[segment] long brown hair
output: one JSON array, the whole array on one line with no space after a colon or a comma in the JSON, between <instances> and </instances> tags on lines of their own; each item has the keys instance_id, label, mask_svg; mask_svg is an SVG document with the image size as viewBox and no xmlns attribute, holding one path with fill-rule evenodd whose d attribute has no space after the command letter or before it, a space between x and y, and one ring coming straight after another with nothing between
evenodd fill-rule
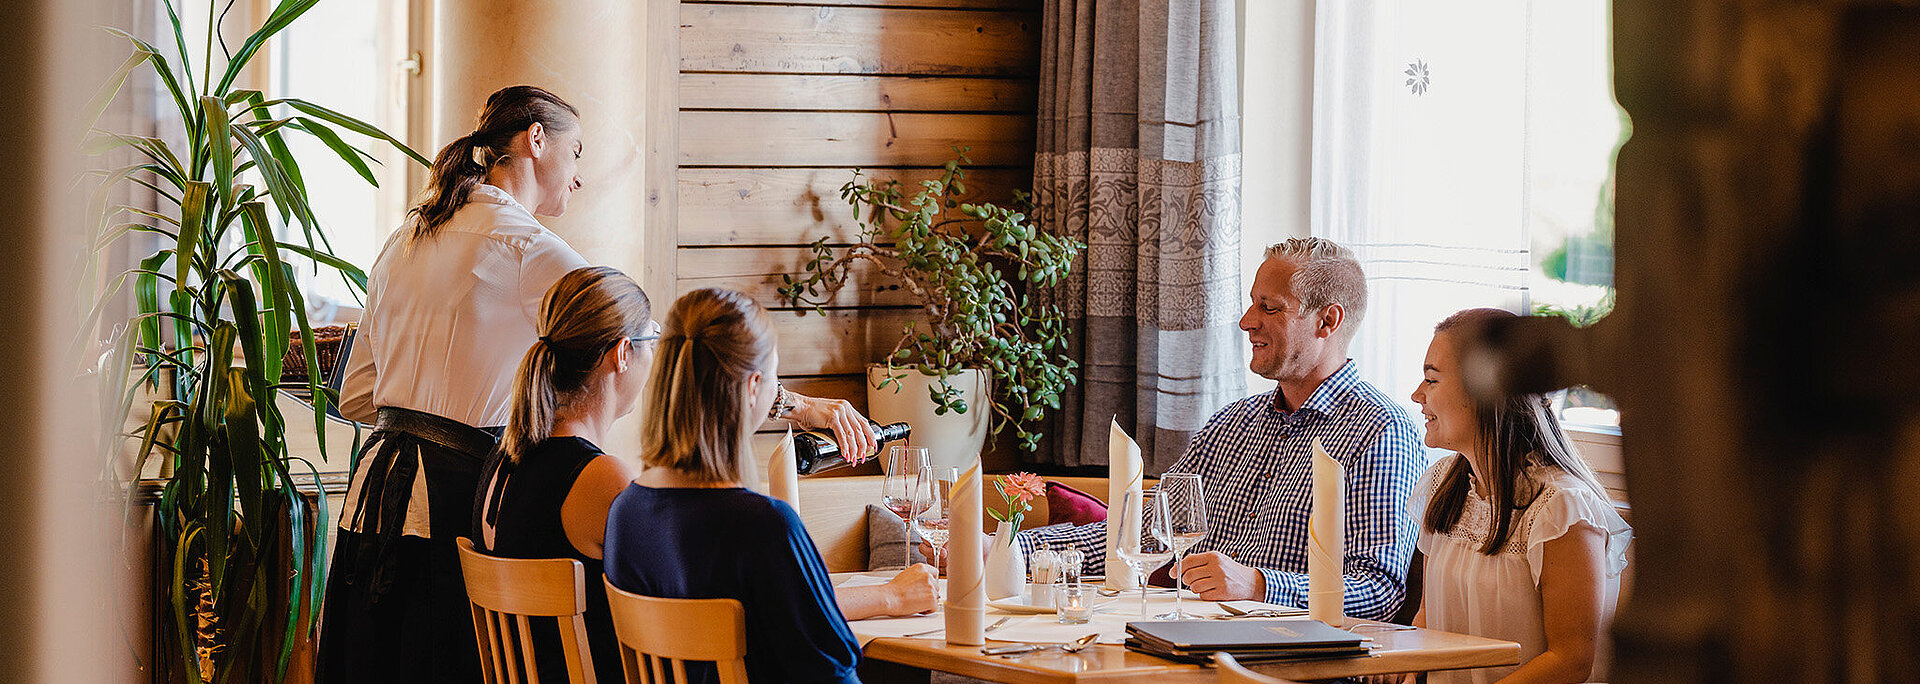
<instances>
[{"instance_id":1,"label":"long brown hair","mask_svg":"<svg viewBox=\"0 0 1920 684\"><path fill-rule=\"evenodd\" d=\"M499 447L514 464L540 442L551 436L559 407L581 397L600 358L615 345L646 333L651 313L650 300L637 284L626 274L610 267L583 267L565 274L545 295L536 343L525 353L516 374L508 421Z\"/></svg>"},{"instance_id":2,"label":"long brown hair","mask_svg":"<svg viewBox=\"0 0 1920 684\"><path fill-rule=\"evenodd\" d=\"M1496 555L1512 535L1514 511L1524 509L1531 501L1519 501L1515 484L1532 458L1572 474L1601 496L1607 496L1589 466L1579 456L1553 412L1548 396L1530 393L1509 395L1497 401L1471 400L1482 463L1489 472L1482 473L1493 512L1493 527L1479 551L1487 555ZM1424 527L1431 532L1446 533L1459 522L1470 487L1471 470L1464 456L1456 460L1442 478L1425 512ZM1437 325L1434 334L1453 334L1488 325L1492 321L1518 317L1509 311L1487 308L1460 310Z\"/></svg>"},{"instance_id":3,"label":"long brown hair","mask_svg":"<svg viewBox=\"0 0 1920 684\"><path fill-rule=\"evenodd\" d=\"M751 461L749 439L762 417L750 415L749 377L768 366L777 343L768 313L745 295L731 290L711 288L692 291L678 299L669 312L647 392L648 408L643 419L641 459L647 467L666 467L703 483L747 479L746 464ZM775 382L774 377L763 377L762 382Z\"/></svg>"},{"instance_id":4,"label":"long brown hair","mask_svg":"<svg viewBox=\"0 0 1920 684\"><path fill-rule=\"evenodd\" d=\"M570 131L578 128L578 111L551 92L534 86L518 85L501 89L488 96L475 130L443 147L435 158L422 201L408 211L411 228L410 239L417 240L431 236L467 202L474 187L485 180L490 169L508 158L507 148L515 135L536 123L551 131Z\"/></svg>"}]
</instances>

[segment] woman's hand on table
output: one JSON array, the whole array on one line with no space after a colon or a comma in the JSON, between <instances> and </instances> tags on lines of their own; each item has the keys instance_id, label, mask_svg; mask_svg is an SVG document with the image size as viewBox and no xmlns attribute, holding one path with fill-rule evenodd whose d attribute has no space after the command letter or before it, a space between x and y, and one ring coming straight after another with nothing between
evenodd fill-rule
<instances>
[{"instance_id":1,"label":"woman's hand on table","mask_svg":"<svg viewBox=\"0 0 1920 684\"><path fill-rule=\"evenodd\" d=\"M886 590L886 614L892 616L902 616L926 613L935 610L938 598L937 583L938 572L931 566L923 563L913 565L903 570L883 586Z\"/></svg>"},{"instance_id":2,"label":"woman's hand on table","mask_svg":"<svg viewBox=\"0 0 1920 684\"><path fill-rule=\"evenodd\" d=\"M833 432L835 443L839 445L850 463L861 463L878 454L878 440L869 420L855 409L851 403L845 400L810 397L794 393L794 409L790 417L803 426L816 429L826 429Z\"/></svg>"}]
</instances>

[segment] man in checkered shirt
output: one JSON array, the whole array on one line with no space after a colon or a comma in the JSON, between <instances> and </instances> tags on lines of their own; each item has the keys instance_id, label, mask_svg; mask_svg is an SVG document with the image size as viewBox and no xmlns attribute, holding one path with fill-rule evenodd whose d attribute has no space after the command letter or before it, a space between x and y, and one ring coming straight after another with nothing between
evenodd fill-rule
<instances>
[{"instance_id":1,"label":"man in checkered shirt","mask_svg":"<svg viewBox=\"0 0 1920 684\"><path fill-rule=\"evenodd\" d=\"M1310 444L1316 437L1346 471L1345 615L1382 620L1395 614L1405 595L1405 574L1414 546L1416 526L1405 505L1427 462L1417 429L1403 410L1380 391L1360 379L1346 351L1367 304L1364 272L1349 250L1323 238L1303 238L1270 246L1250 290L1252 302L1239 324L1253 343L1251 370L1278 383L1277 389L1233 403L1214 414L1169 472L1200 474L1208 504L1209 534L1187 555L1182 582L1208 600L1251 599L1305 607L1310 487ZM1080 526L1058 525L1019 533L1021 549L1073 546L1085 553L1087 573L1101 572L1105 557L1105 523Z\"/></svg>"}]
</instances>

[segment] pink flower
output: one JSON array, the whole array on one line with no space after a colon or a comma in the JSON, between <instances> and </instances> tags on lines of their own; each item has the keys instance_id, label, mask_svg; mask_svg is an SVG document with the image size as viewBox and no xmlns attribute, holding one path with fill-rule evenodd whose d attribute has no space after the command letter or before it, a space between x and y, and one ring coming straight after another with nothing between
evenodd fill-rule
<instances>
[{"instance_id":1,"label":"pink flower","mask_svg":"<svg viewBox=\"0 0 1920 684\"><path fill-rule=\"evenodd\" d=\"M1027 504L1034 499L1045 496L1045 486L1043 478L1031 473L1016 473L1006 477L1011 493L1017 502L1021 504Z\"/></svg>"},{"instance_id":2,"label":"pink flower","mask_svg":"<svg viewBox=\"0 0 1920 684\"><path fill-rule=\"evenodd\" d=\"M1030 502L1034 499L1045 495L1044 479L1031 473L1017 473L1003 477L1000 481L994 482L994 486L1006 503L1005 515L989 506L989 512L995 519L1005 522L1010 522L1017 526L1023 518L1025 512L1032 510Z\"/></svg>"}]
</instances>

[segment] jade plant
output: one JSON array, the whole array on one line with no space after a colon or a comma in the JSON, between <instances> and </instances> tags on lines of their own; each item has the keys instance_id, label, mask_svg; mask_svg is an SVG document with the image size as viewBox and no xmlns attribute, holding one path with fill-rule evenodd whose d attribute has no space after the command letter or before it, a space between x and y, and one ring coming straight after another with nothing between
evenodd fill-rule
<instances>
[{"instance_id":1,"label":"jade plant","mask_svg":"<svg viewBox=\"0 0 1920 684\"><path fill-rule=\"evenodd\" d=\"M885 362L887 370L875 389L898 388L905 372L919 372L938 380L928 390L937 415L971 410L960 391L949 382L959 372L976 368L990 376L991 433L1013 427L1022 450L1034 452L1041 438L1037 423L1060 404L1061 393L1076 380L1076 363L1067 356L1065 319L1058 307L1040 301L1041 289L1058 287L1086 245L1076 239L1043 231L1027 216L1032 207L1029 194L1015 190L1010 207L965 201L967 148L961 147L940 176L911 187L891 179L872 178L857 171L838 193L853 209L859 242L843 247L830 246L827 236L816 240L803 273L784 275L780 295L787 301L819 312L848 281L852 266L862 262L899 283L919 301L925 324L909 322Z\"/></svg>"}]
</instances>

